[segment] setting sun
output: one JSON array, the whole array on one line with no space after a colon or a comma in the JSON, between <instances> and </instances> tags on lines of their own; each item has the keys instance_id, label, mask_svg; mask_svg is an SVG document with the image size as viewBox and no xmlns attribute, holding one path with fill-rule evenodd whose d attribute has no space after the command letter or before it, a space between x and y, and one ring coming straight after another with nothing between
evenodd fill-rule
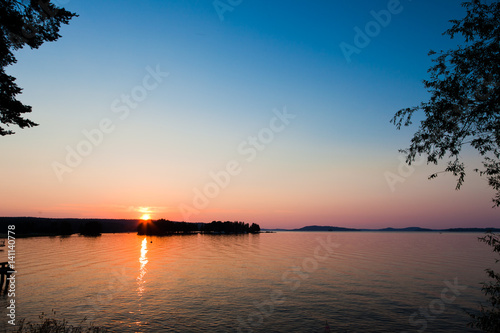
<instances>
[{"instance_id":1,"label":"setting sun","mask_svg":"<svg viewBox=\"0 0 500 333\"><path fill-rule=\"evenodd\" d=\"M151 218L152 217L148 214L143 214L141 217L142 220L150 220Z\"/></svg>"}]
</instances>

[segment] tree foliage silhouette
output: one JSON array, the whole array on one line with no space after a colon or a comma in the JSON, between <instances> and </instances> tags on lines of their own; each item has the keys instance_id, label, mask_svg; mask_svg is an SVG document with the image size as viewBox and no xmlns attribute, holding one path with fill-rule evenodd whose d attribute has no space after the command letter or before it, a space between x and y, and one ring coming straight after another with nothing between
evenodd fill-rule
<instances>
[{"instance_id":1,"label":"tree foliage silhouette","mask_svg":"<svg viewBox=\"0 0 500 333\"><path fill-rule=\"evenodd\" d=\"M139 223L137 230L139 235L159 235L190 234L198 232L206 234L235 234L260 233L260 226L254 223L250 226L246 223L239 221L230 222L232 221L213 221L210 223L199 223L175 222L163 219L161 219L154 221L147 221Z\"/></svg>"},{"instance_id":2,"label":"tree foliage silhouette","mask_svg":"<svg viewBox=\"0 0 500 333\"><path fill-rule=\"evenodd\" d=\"M493 200L496 206L500 206L500 115L499 111L500 85L500 5L498 0L486 5L483 1L475 0L461 4L468 12L462 20L450 20L453 26L444 33L452 38L458 35L464 37L465 45L454 49L438 52L430 51L434 64L428 71L431 77L423 83L431 95L430 100L422 103L418 106L399 110L391 121L399 129L412 124L412 118L417 111L423 111L425 117L411 140L409 148L400 151L406 154L406 162L410 164L419 156L423 154L427 155L427 163L438 164L438 160L450 158L444 172L449 172L457 177L456 189L459 189L463 183L466 175L465 167L460 154L464 146L469 145L476 150L482 158L483 170L474 170L487 177L489 184L496 192ZM436 172L428 178L437 177Z\"/></svg>"},{"instance_id":3,"label":"tree foliage silhouette","mask_svg":"<svg viewBox=\"0 0 500 333\"><path fill-rule=\"evenodd\" d=\"M261 230L259 225L255 223L252 223L252 224L249 229L249 232L252 233L259 233L260 231Z\"/></svg>"},{"instance_id":4,"label":"tree foliage silhouette","mask_svg":"<svg viewBox=\"0 0 500 333\"><path fill-rule=\"evenodd\" d=\"M76 14L54 5L48 0L1 0L0 5L0 122L8 127L15 124L21 128L37 126L34 122L22 117L26 113L30 113L32 109L15 98L23 90L15 83L16 79L5 72L6 67L17 62L13 52L22 48L27 45L33 49L37 49L45 42L55 41L60 37L59 32L61 24L67 24ZM15 132L0 127L0 135L5 136Z\"/></svg>"},{"instance_id":5,"label":"tree foliage silhouette","mask_svg":"<svg viewBox=\"0 0 500 333\"><path fill-rule=\"evenodd\" d=\"M91 220L84 223L81 227L80 233L81 235L90 236L101 236L102 232L102 223L99 221L95 220Z\"/></svg>"},{"instance_id":6,"label":"tree foliage silhouette","mask_svg":"<svg viewBox=\"0 0 500 333\"><path fill-rule=\"evenodd\" d=\"M438 52L430 51L434 64L428 71L431 77L423 82L431 96L429 100L415 107L399 110L391 121L399 129L412 124L412 117L419 111L423 111L424 117L408 148L400 151L406 154L406 162L410 164L421 154L427 155L427 163L437 164L440 159L449 158L444 172L451 172L457 179L456 189L460 189L464 181L466 173L465 165L460 155L464 146L469 145L478 152L482 159L483 169L474 170L487 177L489 185L496 191L493 201L496 207L500 205L500 80L500 1L487 1L474 0L461 4L468 12L463 19L449 21L454 25L444 33L452 38L458 35L464 38L465 44L454 49ZM482 290L491 304L490 308L481 307L479 314L471 314L472 322L468 325L489 332L500 332L500 275L491 269L485 270L491 281L483 284ZM493 247L494 252L500 252L500 241L497 236L490 234L478 239ZM428 178L438 177L436 172Z\"/></svg>"},{"instance_id":7,"label":"tree foliage silhouette","mask_svg":"<svg viewBox=\"0 0 500 333\"><path fill-rule=\"evenodd\" d=\"M500 332L500 274L489 268L485 270L488 276L491 280L487 282L483 282L482 289L483 292L486 296L492 307L485 307L481 304L480 312L475 314L470 314L472 320L468 326L480 329L486 332ZM489 233L485 236L478 239L492 247L493 252L500 253L500 240L498 236L491 233ZM496 259L497 264L500 259Z\"/></svg>"}]
</instances>

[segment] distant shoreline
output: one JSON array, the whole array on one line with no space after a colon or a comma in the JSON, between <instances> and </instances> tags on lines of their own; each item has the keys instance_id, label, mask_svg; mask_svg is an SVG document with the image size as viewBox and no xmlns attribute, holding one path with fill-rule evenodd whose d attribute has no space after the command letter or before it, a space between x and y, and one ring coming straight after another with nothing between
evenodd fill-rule
<instances>
[{"instance_id":1,"label":"distant shoreline","mask_svg":"<svg viewBox=\"0 0 500 333\"><path fill-rule=\"evenodd\" d=\"M99 222L102 226L100 233L104 234L121 233L137 233L139 224L144 221L137 219L121 219L77 218L49 218L27 217L0 217L0 237L5 238L7 227L13 224L16 226L16 237L22 238L33 237L68 236L81 233L83 227L86 223L93 222ZM339 227L335 226L325 226L312 225L294 229L276 228L262 228L260 233L289 232L424 232L447 233L482 233L491 232L500 233L500 228L457 228L435 229L417 227L397 228L365 229ZM191 222L191 223L200 225L209 223L201 222Z\"/></svg>"},{"instance_id":2,"label":"distant shoreline","mask_svg":"<svg viewBox=\"0 0 500 333\"><path fill-rule=\"evenodd\" d=\"M435 229L417 227L395 228L367 229L348 228L332 226L320 226L314 225L312 226L306 226L301 228L295 229L267 229L263 228L262 231L273 231L277 232L281 231L298 232L440 232L438 233L447 232L453 233L462 232L473 232L478 233L495 232L500 232L500 228L457 228Z\"/></svg>"}]
</instances>

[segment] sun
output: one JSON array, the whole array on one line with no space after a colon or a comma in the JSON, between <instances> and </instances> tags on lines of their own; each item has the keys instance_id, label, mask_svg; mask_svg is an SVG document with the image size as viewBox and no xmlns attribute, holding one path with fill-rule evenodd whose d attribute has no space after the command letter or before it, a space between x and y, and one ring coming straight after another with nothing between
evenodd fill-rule
<instances>
[{"instance_id":1,"label":"sun","mask_svg":"<svg viewBox=\"0 0 500 333\"><path fill-rule=\"evenodd\" d=\"M150 220L151 218L150 214L144 214L141 216L141 220Z\"/></svg>"}]
</instances>

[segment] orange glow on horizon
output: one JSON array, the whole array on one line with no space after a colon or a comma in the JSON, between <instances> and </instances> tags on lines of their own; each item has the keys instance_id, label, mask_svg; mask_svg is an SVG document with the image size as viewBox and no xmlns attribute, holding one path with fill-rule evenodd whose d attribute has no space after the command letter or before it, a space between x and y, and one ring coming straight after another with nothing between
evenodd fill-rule
<instances>
[{"instance_id":1,"label":"orange glow on horizon","mask_svg":"<svg viewBox=\"0 0 500 333\"><path fill-rule=\"evenodd\" d=\"M151 218L150 214L144 214L141 216L141 220L147 221L145 220L150 220Z\"/></svg>"}]
</instances>

